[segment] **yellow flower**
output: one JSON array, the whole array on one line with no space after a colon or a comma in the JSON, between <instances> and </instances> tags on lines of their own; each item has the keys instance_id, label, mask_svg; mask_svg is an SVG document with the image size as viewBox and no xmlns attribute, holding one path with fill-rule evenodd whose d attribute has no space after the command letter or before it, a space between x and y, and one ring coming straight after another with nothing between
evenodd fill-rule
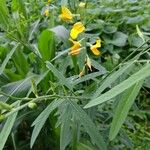
<instances>
[{"instance_id":1,"label":"yellow flower","mask_svg":"<svg viewBox=\"0 0 150 150\"><path fill-rule=\"evenodd\" d=\"M74 41L71 39L69 40L74 44L71 48L71 52L69 52L69 55L78 55L79 54L81 49L80 50L81 46L80 42Z\"/></svg>"},{"instance_id":2,"label":"yellow flower","mask_svg":"<svg viewBox=\"0 0 150 150\"><path fill-rule=\"evenodd\" d=\"M49 10L47 8L44 13L44 16L48 17L49 15Z\"/></svg>"},{"instance_id":3,"label":"yellow flower","mask_svg":"<svg viewBox=\"0 0 150 150\"><path fill-rule=\"evenodd\" d=\"M73 15L67 7L63 6L62 6L61 10L62 8L62 14L60 16L61 19L65 21L72 21L73 17Z\"/></svg>"},{"instance_id":4,"label":"yellow flower","mask_svg":"<svg viewBox=\"0 0 150 150\"><path fill-rule=\"evenodd\" d=\"M85 29L84 25L80 22L77 22L77 24L76 22L71 30L70 35L72 39L76 39L80 33L82 33Z\"/></svg>"},{"instance_id":5,"label":"yellow flower","mask_svg":"<svg viewBox=\"0 0 150 150\"><path fill-rule=\"evenodd\" d=\"M97 40L95 45L91 45L90 49L91 49L92 52L96 55L100 55L101 54L99 50L97 49L101 47L101 40L99 39Z\"/></svg>"},{"instance_id":6,"label":"yellow flower","mask_svg":"<svg viewBox=\"0 0 150 150\"><path fill-rule=\"evenodd\" d=\"M82 2L80 2L79 5L80 8L85 8L86 3Z\"/></svg>"}]
</instances>

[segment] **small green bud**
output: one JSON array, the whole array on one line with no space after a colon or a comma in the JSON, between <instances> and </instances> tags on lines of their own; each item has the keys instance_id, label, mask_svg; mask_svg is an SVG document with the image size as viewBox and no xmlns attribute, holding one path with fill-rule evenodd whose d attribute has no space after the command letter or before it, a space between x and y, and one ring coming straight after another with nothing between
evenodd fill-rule
<instances>
[{"instance_id":1,"label":"small green bud","mask_svg":"<svg viewBox=\"0 0 150 150\"><path fill-rule=\"evenodd\" d=\"M2 122L5 118L5 116L4 115L0 115L0 122Z\"/></svg>"},{"instance_id":2,"label":"small green bud","mask_svg":"<svg viewBox=\"0 0 150 150\"><path fill-rule=\"evenodd\" d=\"M37 108L37 104L33 102L30 102L28 105L29 108L33 109Z\"/></svg>"}]
</instances>

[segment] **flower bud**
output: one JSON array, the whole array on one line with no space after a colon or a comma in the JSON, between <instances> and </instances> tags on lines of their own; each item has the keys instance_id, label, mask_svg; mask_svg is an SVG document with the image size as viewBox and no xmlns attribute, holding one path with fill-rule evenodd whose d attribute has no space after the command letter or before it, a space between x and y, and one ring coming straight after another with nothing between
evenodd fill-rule
<instances>
[{"instance_id":1,"label":"flower bud","mask_svg":"<svg viewBox=\"0 0 150 150\"><path fill-rule=\"evenodd\" d=\"M37 104L33 102L30 102L28 105L29 108L33 109L37 108Z\"/></svg>"}]
</instances>

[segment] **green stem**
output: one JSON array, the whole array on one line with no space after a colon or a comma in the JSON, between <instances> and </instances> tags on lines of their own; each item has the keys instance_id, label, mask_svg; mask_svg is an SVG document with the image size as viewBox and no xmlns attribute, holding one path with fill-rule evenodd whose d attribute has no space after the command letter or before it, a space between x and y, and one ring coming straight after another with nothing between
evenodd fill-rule
<instances>
[{"instance_id":1,"label":"green stem","mask_svg":"<svg viewBox=\"0 0 150 150\"><path fill-rule=\"evenodd\" d=\"M14 150L17 150L16 144L14 136L14 133L11 134L11 135L13 146Z\"/></svg>"},{"instance_id":2,"label":"green stem","mask_svg":"<svg viewBox=\"0 0 150 150\"><path fill-rule=\"evenodd\" d=\"M85 97L81 97L67 96L53 95L45 95L47 96L43 96L35 98L27 98L24 100L31 100L26 103L18 107L14 108L12 108L12 110L6 114L5 113L5 118L9 117L9 116L18 111L23 109L24 108L28 106L28 104L32 102L35 103L42 101L46 99L52 99L56 98L67 99L78 99L79 100L84 99L88 99Z\"/></svg>"}]
</instances>

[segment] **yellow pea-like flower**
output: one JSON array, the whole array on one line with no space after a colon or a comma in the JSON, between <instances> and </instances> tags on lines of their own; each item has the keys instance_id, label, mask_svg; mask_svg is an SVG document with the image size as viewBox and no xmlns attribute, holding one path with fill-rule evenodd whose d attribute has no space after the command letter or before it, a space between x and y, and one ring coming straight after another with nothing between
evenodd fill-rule
<instances>
[{"instance_id":1,"label":"yellow pea-like flower","mask_svg":"<svg viewBox=\"0 0 150 150\"><path fill-rule=\"evenodd\" d=\"M44 16L48 17L49 15L49 10L47 8L44 13Z\"/></svg>"},{"instance_id":2,"label":"yellow pea-like flower","mask_svg":"<svg viewBox=\"0 0 150 150\"><path fill-rule=\"evenodd\" d=\"M72 39L76 39L80 33L84 32L85 31L85 27L84 26L81 22L78 22L74 24L72 29L71 30L70 35Z\"/></svg>"},{"instance_id":3,"label":"yellow pea-like flower","mask_svg":"<svg viewBox=\"0 0 150 150\"><path fill-rule=\"evenodd\" d=\"M70 40L73 44L72 48L71 46L71 52L70 50L69 55L78 55L79 54L81 49L81 45L80 42L74 41L71 39Z\"/></svg>"},{"instance_id":4,"label":"yellow pea-like flower","mask_svg":"<svg viewBox=\"0 0 150 150\"><path fill-rule=\"evenodd\" d=\"M99 39L97 40L95 45L91 45L90 49L91 49L92 52L96 55L100 55L101 54L99 50L97 49L101 47L101 40Z\"/></svg>"},{"instance_id":5,"label":"yellow pea-like flower","mask_svg":"<svg viewBox=\"0 0 150 150\"><path fill-rule=\"evenodd\" d=\"M73 15L69 9L67 7L63 6L62 7L61 9L62 13L60 16L61 19L65 21L72 21L73 17Z\"/></svg>"}]
</instances>

